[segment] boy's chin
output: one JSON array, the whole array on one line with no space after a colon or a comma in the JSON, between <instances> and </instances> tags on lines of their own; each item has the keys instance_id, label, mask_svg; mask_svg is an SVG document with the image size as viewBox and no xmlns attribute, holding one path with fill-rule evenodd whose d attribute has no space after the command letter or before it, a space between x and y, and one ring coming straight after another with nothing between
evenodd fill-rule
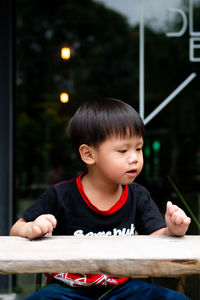
<instances>
[{"instance_id":1,"label":"boy's chin","mask_svg":"<svg viewBox=\"0 0 200 300\"><path fill-rule=\"evenodd\" d=\"M121 183L122 185L131 184L135 181L135 178L129 178L127 179L122 181Z\"/></svg>"}]
</instances>

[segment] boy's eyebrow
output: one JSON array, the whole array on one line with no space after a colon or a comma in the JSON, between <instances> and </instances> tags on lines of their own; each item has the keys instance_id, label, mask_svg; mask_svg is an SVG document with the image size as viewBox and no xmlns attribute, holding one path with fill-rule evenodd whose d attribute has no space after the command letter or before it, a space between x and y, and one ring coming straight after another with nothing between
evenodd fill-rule
<instances>
[{"instance_id":1,"label":"boy's eyebrow","mask_svg":"<svg viewBox=\"0 0 200 300\"><path fill-rule=\"evenodd\" d=\"M145 142L141 141L136 144L137 145L143 145L144 143Z\"/></svg>"},{"instance_id":2,"label":"boy's eyebrow","mask_svg":"<svg viewBox=\"0 0 200 300\"><path fill-rule=\"evenodd\" d=\"M129 146L131 143L130 142L122 141L118 143L118 145L123 146ZM144 143L144 142L142 139L140 142L139 140L137 144L136 145L136 146L141 145L145 144Z\"/></svg>"}]
</instances>

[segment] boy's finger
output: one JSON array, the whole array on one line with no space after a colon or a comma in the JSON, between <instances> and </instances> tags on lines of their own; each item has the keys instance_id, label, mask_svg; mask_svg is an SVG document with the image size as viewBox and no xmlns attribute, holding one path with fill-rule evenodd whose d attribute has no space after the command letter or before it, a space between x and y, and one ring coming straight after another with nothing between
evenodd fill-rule
<instances>
[{"instance_id":1,"label":"boy's finger","mask_svg":"<svg viewBox=\"0 0 200 300\"><path fill-rule=\"evenodd\" d=\"M191 222L191 218L187 217L186 217L183 222L185 225L189 225Z\"/></svg>"},{"instance_id":2,"label":"boy's finger","mask_svg":"<svg viewBox=\"0 0 200 300\"><path fill-rule=\"evenodd\" d=\"M178 208L175 204L174 206L170 200L169 202L168 200L167 205L166 211L167 215L171 215L176 211L177 211Z\"/></svg>"},{"instance_id":3,"label":"boy's finger","mask_svg":"<svg viewBox=\"0 0 200 300\"><path fill-rule=\"evenodd\" d=\"M172 204L172 202L168 201L167 206L167 210L170 215L174 214L175 212L179 211L184 212L176 205Z\"/></svg>"},{"instance_id":4,"label":"boy's finger","mask_svg":"<svg viewBox=\"0 0 200 300\"><path fill-rule=\"evenodd\" d=\"M182 223L184 221L184 217L179 215L177 216L176 217L174 221L174 223L178 225Z\"/></svg>"},{"instance_id":5,"label":"boy's finger","mask_svg":"<svg viewBox=\"0 0 200 300\"><path fill-rule=\"evenodd\" d=\"M166 207L166 215L169 215L171 213L169 212L171 205L172 207L172 202L170 201L168 201Z\"/></svg>"},{"instance_id":6,"label":"boy's finger","mask_svg":"<svg viewBox=\"0 0 200 300\"><path fill-rule=\"evenodd\" d=\"M173 205L171 201L168 201L167 204L167 209L168 209Z\"/></svg>"},{"instance_id":7,"label":"boy's finger","mask_svg":"<svg viewBox=\"0 0 200 300\"><path fill-rule=\"evenodd\" d=\"M57 220L56 219L53 215L49 214L45 215L45 217L46 221L47 220L52 224L53 228L55 228L57 224Z\"/></svg>"},{"instance_id":8,"label":"boy's finger","mask_svg":"<svg viewBox=\"0 0 200 300\"><path fill-rule=\"evenodd\" d=\"M39 236L43 234L41 233L43 233L41 229L38 225L34 225L32 229L32 231L33 237L31 238L34 238Z\"/></svg>"}]
</instances>

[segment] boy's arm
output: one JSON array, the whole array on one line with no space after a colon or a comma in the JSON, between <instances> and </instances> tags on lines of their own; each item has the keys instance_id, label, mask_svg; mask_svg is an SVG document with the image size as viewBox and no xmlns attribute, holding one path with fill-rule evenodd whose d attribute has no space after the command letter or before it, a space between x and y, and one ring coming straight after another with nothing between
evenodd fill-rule
<instances>
[{"instance_id":1,"label":"boy's arm","mask_svg":"<svg viewBox=\"0 0 200 300\"><path fill-rule=\"evenodd\" d=\"M12 227L10 231L10 235L14 236L18 236L25 237L30 239L34 239L39 237L47 233L51 233L56 226L57 222L57 221L53 215L49 214L45 214L40 216L33 221L29 222L27 222L22 218L19 219Z\"/></svg>"},{"instance_id":2,"label":"boy's arm","mask_svg":"<svg viewBox=\"0 0 200 300\"><path fill-rule=\"evenodd\" d=\"M177 206L172 204L170 201L168 201L167 206L165 217L165 219L167 227L163 228L160 229L152 233L152 235L167 235L184 236L188 228L190 223L191 223L191 219L190 218L186 216L185 212Z\"/></svg>"}]
</instances>

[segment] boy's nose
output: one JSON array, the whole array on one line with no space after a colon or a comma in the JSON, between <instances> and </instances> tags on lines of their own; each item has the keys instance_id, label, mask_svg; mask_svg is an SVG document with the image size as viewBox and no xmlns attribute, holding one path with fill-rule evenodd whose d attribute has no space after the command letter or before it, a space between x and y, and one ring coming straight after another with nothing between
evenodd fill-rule
<instances>
[{"instance_id":1,"label":"boy's nose","mask_svg":"<svg viewBox=\"0 0 200 300\"><path fill-rule=\"evenodd\" d=\"M130 164L135 163L137 163L138 159L137 154L135 153L131 153L131 154L128 159L128 163Z\"/></svg>"}]
</instances>

